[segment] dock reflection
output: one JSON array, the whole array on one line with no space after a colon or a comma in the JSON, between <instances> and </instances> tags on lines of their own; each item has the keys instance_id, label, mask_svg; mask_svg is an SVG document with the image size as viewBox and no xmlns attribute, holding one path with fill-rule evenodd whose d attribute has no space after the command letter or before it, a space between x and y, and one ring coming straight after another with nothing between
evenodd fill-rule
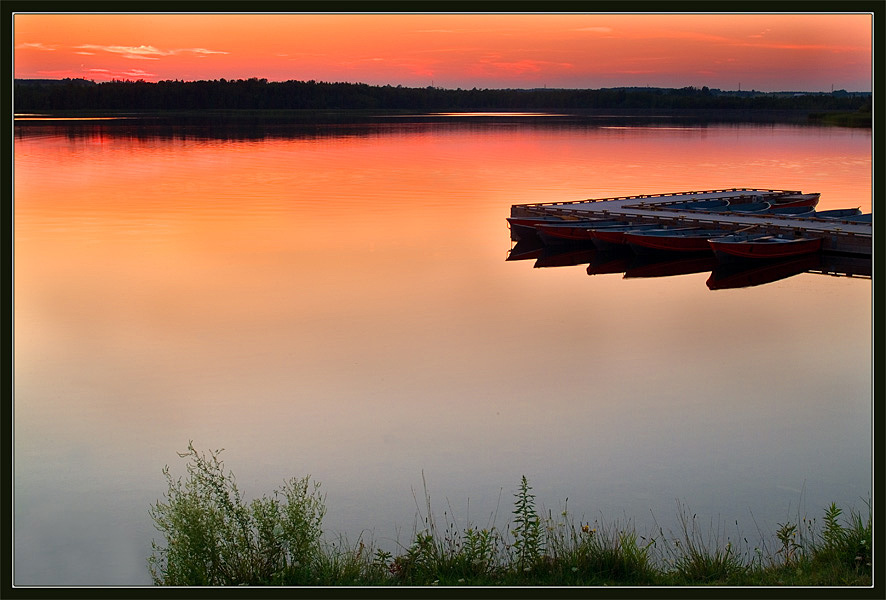
<instances>
[{"instance_id":1,"label":"dock reflection","mask_svg":"<svg viewBox=\"0 0 886 600\"><path fill-rule=\"evenodd\" d=\"M719 290L752 287L775 282L804 273L856 278L872 278L872 260L866 257L821 253L782 259L752 259L721 262L712 254L686 253L656 251L637 254L626 246L604 251L595 248L589 244L546 245L539 240L517 241L508 254L506 261L534 260L534 268L544 268L586 265L587 275L622 274L624 279L668 277L710 272L706 284L709 290Z\"/></svg>"}]
</instances>

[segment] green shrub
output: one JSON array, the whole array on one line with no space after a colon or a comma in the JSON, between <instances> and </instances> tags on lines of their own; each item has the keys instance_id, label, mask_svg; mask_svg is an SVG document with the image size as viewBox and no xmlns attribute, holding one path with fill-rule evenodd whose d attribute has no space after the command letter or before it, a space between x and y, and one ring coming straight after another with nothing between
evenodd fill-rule
<instances>
[{"instance_id":1,"label":"green shrub","mask_svg":"<svg viewBox=\"0 0 886 600\"><path fill-rule=\"evenodd\" d=\"M155 526L165 537L165 545L153 541L149 567L154 583L164 585L264 585L292 579L320 555L321 524L325 511L324 499L319 492L319 484L311 482L309 477L288 480L271 498L265 497L246 503L241 496L233 474L225 471L217 450L208 454L198 453L190 442L187 451L178 455L189 460L186 479L174 479L166 466L163 471L168 485L165 502L158 501L149 510Z\"/></svg>"}]
</instances>

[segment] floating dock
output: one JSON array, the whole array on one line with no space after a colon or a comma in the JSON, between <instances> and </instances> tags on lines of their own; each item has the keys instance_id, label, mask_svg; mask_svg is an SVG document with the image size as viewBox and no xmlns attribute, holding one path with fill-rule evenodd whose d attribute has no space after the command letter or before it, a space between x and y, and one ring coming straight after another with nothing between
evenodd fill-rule
<instances>
[{"instance_id":1,"label":"floating dock","mask_svg":"<svg viewBox=\"0 0 886 600\"><path fill-rule=\"evenodd\" d=\"M568 218L587 219L599 218L628 220L635 223L643 223L738 230L753 227L754 231L774 234L791 233L822 238L822 252L872 257L872 224L811 217L798 217L768 213L747 213L710 210L692 210L680 207L686 203L713 200L727 200L731 205L755 202L769 202L775 206L791 197L804 195L798 191L745 188L726 189L617 197L561 202L511 205L511 217L546 216L564 216Z\"/></svg>"}]
</instances>

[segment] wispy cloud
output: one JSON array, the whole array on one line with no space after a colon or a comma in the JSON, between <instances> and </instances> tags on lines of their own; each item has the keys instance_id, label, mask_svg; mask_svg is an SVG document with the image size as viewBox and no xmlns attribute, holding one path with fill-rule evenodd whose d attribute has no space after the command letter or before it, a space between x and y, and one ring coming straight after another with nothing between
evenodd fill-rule
<instances>
[{"instance_id":1,"label":"wispy cloud","mask_svg":"<svg viewBox=\"0 0 886 600\"><path fill-rule=\"evenodd\" d=\"M57 47L48 46L42 43L36 42L38 43L22 43L15 46L15 49L31 49L49 51L55 51Z\"/></svg>"},{"instance_id":2,"label":"wispy cloud","mask_svg":"<svg viewBox=\"0 0 886 600\"><path fill-rule=\"evenodd\" d=\"M138 46L101 45L87 44L75 47L79 50L88 50L102 51L110 53L122 55L126 58L150 60L158 60L160 56L167 56L172 52L160 50L152 46L146 46L144 45Z\"/></svg>"},{"instance_id":3,"label":"wispy cloud","mask_svg":"<svg viewBox=\"0 0 886 600\"><path fill-rule=\"evenodd\" d=\"M221 54L230 54L226 51L222 51L212 50L201 48L189 48L185 49L181 49L170 51L174 54L188 53L192 53L204 55Z\"/></svg>"},{"instance_id":4,"label":"wispy cloud","mask_svg":"<svg viewBox=\"0 0 886 600\"><path fill-rule=\"evenodd\" d=\"M228 54L228 52L201 48L188 48L164 50L149 45L131 46L86 44L74 47L78 50L85 51L102 51L123 56L124 58L142 60L158 60L162 57L175 55L188 54L195 54L199 56L203 56L215 54Z\"/></svg>"},{"instance_id":5,"label":"wispy cloud","mask_svg":"<svg viewBox=\"0 0 886 600\"><path fill-rule=\"evenodd\" d=\"M110 79L133 78L141 79L148 78L152 78L158 76L154 73L152 73L139 69L114 70L99 68L91 68L86 70L83 72L98 78Z\"/></svg>"}]
</instances>

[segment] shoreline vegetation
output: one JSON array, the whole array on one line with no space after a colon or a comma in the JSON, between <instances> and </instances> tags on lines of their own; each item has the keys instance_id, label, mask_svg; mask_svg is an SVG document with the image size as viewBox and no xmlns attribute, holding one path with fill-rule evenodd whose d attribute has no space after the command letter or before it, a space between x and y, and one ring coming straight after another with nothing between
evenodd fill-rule
<instances>
[{"instance_id":1,"label":"shoreline vegetation","mask_svg":"<svg viewBox=\"0 0 886 600\"><path fill-rule=\"evenodd\" d=\"M529 481L523 476L515 492L510 522L503 529L493 525L484 528L455 526L453 516L443 513L444 527L439 526L426 488L424 513L419 509L412 538L396 555L374 547L371 540L329 542L324 536L325 499L320 484L307 477L290 479L271 494L247 502L216 451L199 452L189 443L187 451L178 455L187 460L187 476L175 478L164 468L169 490L148 511L164 541L153 541L148 565L154 585L196 586L653 586L872 586L872 514L848 513L833 504L825 508L821 521L798 513L795 519L779 523L770 543L751 544L740 532L728 536L720 524L706 532L683 504L679 508L679 531L661 531L650 537L639 535L631 524L576 521L565 507L559 514L539 514Z\"/></svg>"},{"instance_id":2,"label":"shoreline vegetation","mask_svg":"<svg viewBox=\"0 0 886 600\"><path fill-rule=\"evenodd\" d=\"M400 86L370 86L366 84L305 81L268 82L264 79L253 78L246 80L180 81L115 81L100 83L82 79L46 80L19 79L14 81L14 106L16 114L46 114L57 116L121 115L150 118L307 123L340 122L360 118L434 116L450 118L468 113L480 116L495 113L499 119L508 113L522 117L541 116L564 119L636 118L693 121L762 122L790 122L858 127L872 127L872 94L841 91L825 93L726 91L704 87L664 88L545 89L480 89L408 88Z\"/></svg>"}]
</instances>

